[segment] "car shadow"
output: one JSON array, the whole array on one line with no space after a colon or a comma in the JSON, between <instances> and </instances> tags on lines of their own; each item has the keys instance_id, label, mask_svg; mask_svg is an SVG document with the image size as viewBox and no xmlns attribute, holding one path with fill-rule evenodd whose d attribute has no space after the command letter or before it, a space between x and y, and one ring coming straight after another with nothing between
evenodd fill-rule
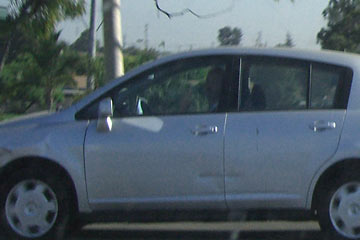
<instances>
[{"instance_id":1,"label":"car shadow","mask_svg":"<svg viewBox=\"0 0 360 240\"><path fill-rule=\"evenodd\" d=\"M240 232L218 231L162 231L140 230L82 230L71 237L67 240L113 240L117 239L128 240L176 240L184 239L193 240L201 240L205 239L222 240L294 240L323 240L328 239L319 231L248 231Z\"/></svg>"}]
</instances>

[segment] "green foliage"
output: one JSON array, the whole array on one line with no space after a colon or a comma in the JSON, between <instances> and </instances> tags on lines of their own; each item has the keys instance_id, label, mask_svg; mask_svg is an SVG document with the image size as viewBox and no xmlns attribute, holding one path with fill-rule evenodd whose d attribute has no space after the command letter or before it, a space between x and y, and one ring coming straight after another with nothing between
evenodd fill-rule
<instances>
[{"instance_id":1,"label":"green foliage","mask_svg":"<svg viewBox=\"0 0 360 240\"><path fill-rule=\"evenodd\" d=\"M160 53L154 49L149 49L145 50L139 49L135 47L131 47L123 49L124 61L124 66L126 71L129 71L147 62L154 60L160 56ZM87 73L94 76L95 80L95 88L98 88L102 86L106 83L105 78L105 67L104 56L100 55L93 60L89 60L87 57L87 61L90 61L90 66Z\"/></svg>"},{"instance_id":2,"label":"green foliage","mask_svg":"<svg viewBox=\"0 0 360 240\"><path fill-rule=\"evenodd\" d=\"M102 56L97 56L95 59L91 60L90 68L88 74L93 76L95 81L95 88L98 88L104 85L105 85L105 66L104 57Z\"/></svg>"},{"instance_id":3,"label":"green foliage","mask_svg":"<svg viewBox=\"0 0 360 240\"><path fill-rule=\"evenodd\" d=\"M218 40L220 44L220 46L235 46L240 44L243 35L241 29L237 28L236 27L232 29L231 27L227 26L218 30Z\"/></svg>"},{"instance_id":4,"label":"green foliage","mask_svg":"<svg viewBox=\"0 0 360 240\"><path fill-rule=\"evenodd\" d=\"M323 49L329 49L342 51L355 52L360 52L360 0L330 0L327 8L323 12L323 17L328 21L327 27L321 29L317 36L317 40L321 45Z\"/></svg>"},{"instance_id":5,"label":"green foliage","mask_svg":"<svg viewBox=\"0 0 360 240\"><path fill-rule=\"evenodd\" d=\"M194 112L192 113L206 112L209 108L209 104L204 92L204 87L207 75L210 68L208 67L201 68L197 68L193 69L173 75L164 81L159 81L159 83L153 85L142 92L139 95L143 97L147 100L153 114L171 114L185 112L189 113Z\"/></svg>"},{"instance_id":6,"label":"green foliage","mask_svg":"<svg viewBox=\"0 0 360 240\"><path fill-rule=\"evenodd\" d=\"M0 121L8 120L14 118L18 116L19 115L13 114L0 114Z\"/></svg>"},{"instance_id":7,"label":"green foliage","mask_svg":"<svg viewBox=\"0 0 360 240\"><path fill-rule=\"evenodd\" d=\"M9 15L4 25L1 29L2 37L6 38L6 49L4 55L0 61L0 72L5 64L12 61L20 54L27 51L27 48L32 48L33 44L40 39L45 38L49 38L55 30L56 25L58 22L68 18L74 18L85 13L85 0L53 0L49 1L31 0L9 0Z\"/></svg>"},{"instance_id":8,"label":"green foliage","mask_svg":"<svg viewBox=\"0 0 360 240\"><path fill-rule=\"evenodd\" d=\"M263 42L262 37L262 32L260 32L262 31L258 32L257 37L255 41L255 45L253 45L257 48L260 48L268 46L267 45L267 43L265 42Z\"/></svg>"},{"instance_id":9,"label":"green foliage","mask_svg":"<svg viewBox=\"0 0 360 240\"><path fill-rule=\"evenodd\" d=\"M38 36L40 34L51 34L54 30L57 23L67 18L74 18L81 15L85 12L85 0L53 0L49 1L29 0L10 0L10 9L9 16L8 20L10 29L7 30L12 31L14 27L19 27L23 30L31 30L34 36Z\"/></svg>"},{"instance_id":10,"label":"green foliage","mask_svg":"<svg viewBox=\"0 0 360 240\"><path fill-rule=\"evenodd\" d=\"M32 104L36 103L42 106L46 106L50 110L54 108L56 101L61 101L63 97L62 94L62 87L74 85L73 76L81 63L81 57L76 53L68 49L66 45L58 42L59 33L53 33L50 37L39 40L33 48L27 52L19 55L15 60L5 66L3 70L0 74L1 82L1 98L6 99L6 101L11 103L11 110L15 112L25 112Z\"/></svg>"},{"instance_id":11,"label":"green foliage","mask_svg":"<svg viewBox=\"0 0 360 240\"><path fill-rule=\"evenodd\" d=\"M276 62L268 62L255 64L250 68L250 78L253 84L260 85L265 94L266 104L268 110L304 109L306 105L307 77L308 73L306 68L295 66L280 64Z\"/></svg>"},{"instance_id":12,"label":"green foliage","mask_svg":"<svg viewBox=\"0 0 360 240\"><path fill-rule=\"evenodd\" d=\"M123 50L125 71L129 71L147 62L157 59L160 55L160 54L157 50L153 49L147 49L143 50L135 47L130 47Z\"/></svg>"},{"instance_id":13,"label":"green foliage","mask_svg":"<svg viewBox=\"0 0 360 240\"><path fill-rule=\"evenodd\" d=\"M73 79L72 77L75 72L86 72L83 63L88 61L82 56L69 50L67 46L63 43L59 43L58 40L60 33L53 33L58 22L67 18L75 18L85 12L85 0L53 0L49 1L29 0L9 0L9 15L1 29L2 37L7 40L5 53L0 63L0 99L3 107L5 105L7 110L20 113L24 112L34 104L46 107L50 109L54 108L55 102L63 100L62 88L73 84Z\"/></svg>"},{"instance_id":14,"label":"green foliage","mask_svg":"<svg viewBox=\"0 0 360 240\"><path fill-rule=\"evenodd\" d=\"M76 51L83 52L88 52L89 48L89 29L86 29L81 33L80 37L75 40L75 42L70 45L70 48ZM96 41L96 48L98 51L101 50L99 41Z\"/></svg>"},{"instance_id":15,"label":"green foliage","mask_svg":"<svg viewBox=\"0 0 360 240\"><path fill-rule=\"evenodd\" d=\"M284 43L279 43L281 44L276 45L276 47L284 47L291 48L295 46L295 45L293 41L292 37L290 33L287 33L286 36L286 38Z\"/></svg>"},{"instance_id":16,"label":"green foliage","mask_svg":"<svg viewBox=\"0 0 360 240\"><path fill-rule=\"evenodd\" d=\"M41 72L39 71L40 67L33 56L34 55L28 54L21 54L16 60L5 66L3 70L0 75L1 79L1 84L0 96L1 102L9 105L8 107L10 112L19 113L23 113L30 107L35 103L42 104L44 103L43 94L44 91L42 87L39 87L39 79L41 79Z\"/></svg>"},{"instance_id":17,"label":"green foliage","mask_svg":"<svg viewBox=\"0 0 360 240\"><path fill-rule=\"evenodd\" d=\"M70 47L74 50L81 52L88 52L89 47L89 29L87 29L83 31L78 39L76 39L74 43L72 43Z\"/></svg>"}]
</instances>

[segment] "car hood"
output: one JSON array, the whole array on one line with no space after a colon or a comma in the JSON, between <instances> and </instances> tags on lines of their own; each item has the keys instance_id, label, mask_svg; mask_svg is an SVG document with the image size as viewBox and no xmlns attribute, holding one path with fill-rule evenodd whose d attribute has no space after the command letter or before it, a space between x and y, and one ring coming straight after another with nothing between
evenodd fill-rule
<instances>
[{"instance_id":1,"label":"car hood","mask_svg":"<svg viewBox=\"0 0 360 240\"><path fill-rule=\"evenodd\" d=\"M0 125L0 155L4 150L9 151L12 149L23 146L27 146L34 143L38 143L42 141L58 126L64 124L69 123L74 120L74 116L71 112L67 111L52 113L46 112L39 112L22 116L21 117L1 122Z\"/></svg>"},{"instance_id":2,"label":"car hood","mask_svg":"<svg viewBox=\"0 0 360 240\"><path fill-rule=\"evenodd\" d=\"M0 122L0 130L4 129L5 128L14 128L22 126L23 127L27 125L40 124L47 122L51 119L53 114L50 113L46 111L42 111L44 112L39 112L23 115L22 116Z\"/></svg>"},{"instance_id":3,"label":"car hood","mask_svg":"<svg viewBox=\"0 0 360 240\"><path fill-rule=\"evenodd\" d=\"M73 112L64 110L64 111L52 113L48 111L35 112L35 113L28 114L8 120L7 120L0 122L0 131L5 129L12 128L22 128L28 126L40 125L44 125L52 123L57 123L72 120L74 120Z\"/></svg>"}]
</instances>

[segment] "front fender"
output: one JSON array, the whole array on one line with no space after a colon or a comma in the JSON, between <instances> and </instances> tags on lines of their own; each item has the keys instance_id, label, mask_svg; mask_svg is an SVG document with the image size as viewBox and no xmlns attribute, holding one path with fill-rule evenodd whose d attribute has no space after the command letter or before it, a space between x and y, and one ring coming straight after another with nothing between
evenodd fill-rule
<instances>
[{"instance_id":1,"label":"front fender","mask_svg":"<svg viewBox=\"0 0 360 240\"><path fill-rule=\"evenodd\" d=\"M30 159L35 157L43 159L50 159L55 162L66 170L73 181L77 195L79 212L91 212L88 202L85 175L83 149L86 130L88 125L88 121L69 121L60 123L42 124L12 128L0 129L0 135L7 135L6 141L0 141L0 168L4 167L9 164L18 159Z\"/></svg>"}]
</instances>

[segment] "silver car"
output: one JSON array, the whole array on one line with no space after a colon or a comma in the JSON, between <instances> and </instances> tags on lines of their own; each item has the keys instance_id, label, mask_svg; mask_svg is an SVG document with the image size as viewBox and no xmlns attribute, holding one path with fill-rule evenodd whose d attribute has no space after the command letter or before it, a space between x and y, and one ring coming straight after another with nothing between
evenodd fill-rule
<instances>
[{"instance_id":1,"label":"silver car","mask_svg":"<svg viewBox=\"0 0 360 240\"><path fill-rule=\"evenodd\" d=\"M58 237L81 220L152 221L197 220L232 220L241 212L274 212L288 211L287 216L304 216L319 220L322 229L336 239L360 239L360 56L351 54L277 49L229 49L197 51L170 56L142 66L96 91L68 109L54 114L2 123L0 127L0 144L1 224L8 236L26 239L38 239Z\"/></svg>"}]
</instances>

